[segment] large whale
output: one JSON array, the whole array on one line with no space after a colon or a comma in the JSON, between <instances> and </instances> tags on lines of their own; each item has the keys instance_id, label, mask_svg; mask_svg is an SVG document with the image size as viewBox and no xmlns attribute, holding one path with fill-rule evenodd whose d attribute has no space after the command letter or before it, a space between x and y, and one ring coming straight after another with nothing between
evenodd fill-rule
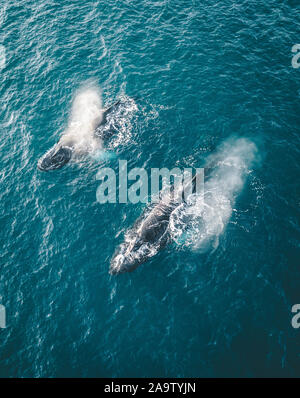
<instances>
[{"instance_id":1,"label":"large whale","mask_svg":"<svg viewBox=\"0 0 300 398\"><path fill-rule=\"evenodd\" d=\"M210 248L214 250L218 245L219 237L228 223L232 213L237 196L242 189L245 181L250 172L250 168L257 160L257 148L255 144L247 139L231 137L221 144L217 151L213 153L206 159L204 167L204 181L203 190L200 195L197 186L197 173L191 181L192 187L187 191L196 194L185 197L185 188L180 190L174 189L162 196L159 202L146 210L126 234L123 242L117 248L111 260L110 267L110 273L115 274L132 271L157 253L171 240L181 245L182 238L185 246L203 253Z\"/></svg>"},{"instance_id":2,"label":"large whale","mask_svg":"<svg viewBox=\"0 0 300 398\"><path fill-rule=\"evenodd\" d=\"M103 110L102 108L101 97L98 90L94 89L89 89L81 92L76 96L73 105L69 125L62 135L59 141L44 155L39 160L37 166L41 171L47 171L59 169L65 165L76 155L80 155L92 152L102 147L104 141L110 138L114 130L101 130L101 126L103 126L107 123L107 119L110 113L114 111L121 101L120 100Z\"/></svg>"},{"instance_id":3,"label":"large whale","mask_svg":"<svg viewBox=\"0 0 300 398\"><path fill-rule=\"evenodd\" d=\"M116 274L133 271L140 265L144 263L166 246L170 239L169 228L170 217L172 213L185 199L184 193L188 191L195 193L196 188L197 174L191 180L189 189L188 184L175 189L173 184L167 193L162 195L159 201L145 210L135 223L131 229L127 231L124 241L117 248L111 260L109 274Z\"/></svg>"}]
</instances>

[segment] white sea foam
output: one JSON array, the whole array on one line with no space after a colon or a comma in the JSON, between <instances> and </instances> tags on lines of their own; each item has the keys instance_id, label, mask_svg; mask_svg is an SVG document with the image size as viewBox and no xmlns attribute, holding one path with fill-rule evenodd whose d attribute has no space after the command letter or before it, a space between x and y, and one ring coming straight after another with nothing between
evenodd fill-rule
<instances>
[{"instance_id":1,"label":"white sea foam","mask_svg":"<svg viewBox=\"0 0 300 398\"><path fill-rule=\"evenodd\" d=\"M206 167L211 169L209 178L205 183L205 187L204 200L194 195L189 196L187 203L184 203L173 212L170 219L170 229L172 238L180 245L199 251L205 251L217 247L219 242L219 237L223 232L231 216L236 197L241 191L244 185L246 178L255 159L257 149L254 143L246 139L231 139L226 141L219 149L216 154L210 156L207 160Z\"/></svg>"},{"instance_id":2,"label":"white sea foam","mask_svg":"<svg viewBox=\"0 0 300 398\"><path fill-rule=\"evenodd\" d=\"M107 116L106 122L100 129L104 134L108 131L113 131L114 133L111 138L107 146L110 150L114 150L121 145L125 145L132 140L132 133L134 125L134 117L138 109L137 105L134 99L127 96L124 93L120 98L122 106L117 106L114 111Z\"/></svg>"}]
</instances>

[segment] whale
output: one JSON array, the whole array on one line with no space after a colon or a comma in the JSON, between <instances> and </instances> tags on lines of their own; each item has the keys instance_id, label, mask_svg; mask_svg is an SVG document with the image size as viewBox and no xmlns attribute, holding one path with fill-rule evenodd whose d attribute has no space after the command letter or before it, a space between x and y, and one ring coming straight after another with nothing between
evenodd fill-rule
<instances>
[{"instance_id":1,"label":"whale","mask_svg":"<svg viewBox=\"0 0 300 398\"><path fill-rule=\"evenodd\" d=\"M196 251L200 253L217 249L219 242L219 238L225 229L234 210L234 206L238 195L241 191L253 165L259 161L258 150L255 143L245 138L237 138L232 136L219 146L218 150L207 157L201 171L197 171L191 181L192 187L186 192L186 187L180 188L172 186L169 192L161 195L158 202L147 207L142 214L133 225L125 234L123 242L117 247L111 259L109 270L110 274L118 274L132 271L142 264L149 260L171 242ZM201 191L197 189L197 176L203 172L201 178L204 184Z\"/></svg>"},{"instance_id":2,"label":"whale","mask_svg":"<svg viewBox=\"0 0 300 398\"><path fill-rule=\"evenodd\" d=\"M71 116L68 127L63 133L58 142L39 159L37 165L38 169L42 171L48 171L60 169L64 166L74 157L86 154L102 148L104 142L111 138L115 131L113 128L107 129L100 129L107 123L109 115L121 104L121 99L102 110L101 98L97 90L88 89L82 92L77 95L73 104Z\"/></svg>"},{"instance_id":3,"label":"whale","mask_svg":"<svg viewBox=\"0 0 300 398\"><path fill-rule=\"evenodd\" d=\"M160 200L156 203L147 207L139 218L137 219L132 228L129 229L125 235L124 241L117 247L110 262L109 274L114 275L132 271L142 264L146 262L164 248L170 241L169 224L171 215L176 208L181 205L185 198L184 192L188 188L187 184L177 189L172 183L169 192L160 195ZM191 193L195 193L196 189L197 173L191 180Z\"/></svg>"}]
</instances>

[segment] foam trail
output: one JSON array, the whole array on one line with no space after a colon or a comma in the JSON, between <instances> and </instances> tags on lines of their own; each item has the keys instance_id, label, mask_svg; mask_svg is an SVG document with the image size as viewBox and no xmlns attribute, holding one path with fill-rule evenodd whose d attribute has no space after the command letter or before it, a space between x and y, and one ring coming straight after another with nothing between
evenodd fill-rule
<instances>
[{"instance_id":1,"label":"foam trail","mask_svg":"<svg viewBox=\"0 0 300 398\"><path fill-rule=\"evenodd\" d=\"M227 140L218 150L216 154L210 156L207 160L205 167L212 168L210 175L205 183L204 192L204 199L191 195L188 199L186 204L183 204L174 211L171 217L170 224L171 236L178 245L186 247L203 252L218 247L219 237L223 232L230 218L236 198L243 188L246 178L255 159L257 149L254 143L244 138Z\"/></svg>"}]
</instances>

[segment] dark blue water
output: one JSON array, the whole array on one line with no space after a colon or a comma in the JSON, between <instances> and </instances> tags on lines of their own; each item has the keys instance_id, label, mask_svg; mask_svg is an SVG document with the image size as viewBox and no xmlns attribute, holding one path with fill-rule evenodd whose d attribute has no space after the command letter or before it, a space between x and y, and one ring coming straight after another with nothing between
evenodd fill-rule
<instances>
[{"instance_id":1,"label":"dark blue water","mask_svg":"<svg viewBox=\"0 0 300 398\"><path fill-rule=\"evenodd\" d=\"M300 302L299 234L300 71L291 67L291 47L300 40L299 6L296 1L218 1L214 0L196 1L167 0L58 2L54 0L14 1L2 0L0 7L0 44L5 47L6 63L1 65L0 106L1 155L0 188L0 303L6 306L8 328L0 330L0 376L36 377L147 376L224 376L300 376L300 331L291 327L291 305ZM233 135L255 143L258 150L232 206L230 215L213 248L202 253L190 246L173 243L132 273L114 276L108 274L110 260L116 247L142 210L142 204L100 204L96 202L97 171L105 165L117 169L118 159L127 159L129 167L200 167L208 156L217 152L220 145ZM104 105L121 98L135 98L136 107L123 122L122 139L109 149L116 155L103 159L87 158L52 173L43 173L36 169L37 161L59 138L68 123L72 104L78 89L87 83L101 87Z\"/></svg>"}]
</instances>

